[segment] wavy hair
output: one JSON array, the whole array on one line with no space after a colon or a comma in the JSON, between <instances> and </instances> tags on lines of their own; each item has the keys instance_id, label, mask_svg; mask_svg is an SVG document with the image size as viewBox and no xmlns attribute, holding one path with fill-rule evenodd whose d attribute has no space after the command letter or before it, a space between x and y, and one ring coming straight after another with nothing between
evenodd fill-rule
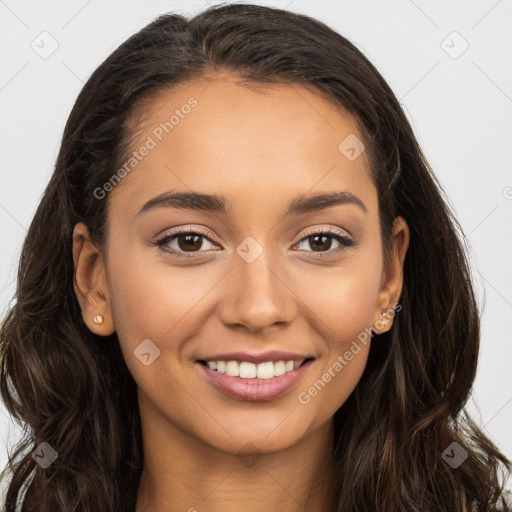
<instances>
[{"instance_id":1,"label":"wavy hair","mask_svg":"<svg viewBox=\"0 0 512 512\"><path fill-rule=\"evenodd\" d=\"M405 261L400 313L395 316L392 328L371 345L367 368L353 393L334 415L335 441L333 456L336 500L331 510L341 512L452 512L493 510L504 494L502 478L511 468L511 463L474 423L464 409L475 378L480 336L480 319L470 271L467 240L431 167L427 161L397 99L380 73L352 43L316 19L279 9L247 4L229 4L212 7L189 19L173 13L162 15L125 41L94 71L81 91L67 121L54 170L27 233L20 258L15 299L0 330L0 394L10 414L24 429L24 436L9 459L8 468L12 476L7 489L5 512L14 512L19 493L24 489L23 511L133 512L143 464L141 426L137 402L137 386L125 363L115 333L108 339L95 335L85 326L73 288L72 231L77 222L85 222L97 247L105 243L108 198L99 201L93 192L110 178L126 158L137 127L133 120L141 105L161 90L220 70L229 72L250 83L282 83L308 85L355 118L370 159L370 173L377 190L384 255L389 253L394 218L401 215L409 224L411 240ZM455 470L444 461L441 453L454 441L469 454L466 460ZM58 458L45 470L30 455L44 441L57 450Z\"/></svg>"}]
</instances>

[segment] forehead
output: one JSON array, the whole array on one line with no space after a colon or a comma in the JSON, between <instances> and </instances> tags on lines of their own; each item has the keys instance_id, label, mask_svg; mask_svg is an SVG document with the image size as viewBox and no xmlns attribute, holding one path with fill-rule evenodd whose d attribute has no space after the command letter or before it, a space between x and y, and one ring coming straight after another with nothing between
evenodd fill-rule
<instances>
[{"instance_id":1,"label":"forehead","mask_svg":"<svg viewBox=\"0 0 512 512\"><path fill-rule=\"evenodd\" d=\"M244 84L234 76L221 76L198 79L159 91L140 104L131 122L134 132L129 158L133 151L140 153L145 146L144 156L139 156L135 165L126 167L123 179L113 190L111 200L139 207L147 199L170 189L191 190L207 193L217 193L243 201L249 196L267 201L279 201L284 192L292 197L315 190L346 189L359 196L366 196L365 203L372 202L372 184L365 150L356 158L347 158L346 145L352 145L359 152L358 143L362 138L352 117L313 88L295 84Z\"/></svg>"}]
</instances>

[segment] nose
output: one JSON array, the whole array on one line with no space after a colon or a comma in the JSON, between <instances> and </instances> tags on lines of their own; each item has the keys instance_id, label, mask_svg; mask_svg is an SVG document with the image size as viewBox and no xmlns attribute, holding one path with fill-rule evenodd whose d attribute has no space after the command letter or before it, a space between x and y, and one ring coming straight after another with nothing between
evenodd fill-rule
<instances>
[{"instance_id":1,"label":"nose","mask_svg":"<svg viewBox=\"0 0 512 512\"><path fill-rule=\"evenodd\" d=\"M254 261L246 260L242 257L235 256L234 266L227 277L222 300L220 306L217 311L220 319L227 327L240 329L243 327L252 333L258 334L275 325L289 324L296 313L294 294L282 267L267 257L267 251L263 251Z\"/></svg>"}]
</instances>

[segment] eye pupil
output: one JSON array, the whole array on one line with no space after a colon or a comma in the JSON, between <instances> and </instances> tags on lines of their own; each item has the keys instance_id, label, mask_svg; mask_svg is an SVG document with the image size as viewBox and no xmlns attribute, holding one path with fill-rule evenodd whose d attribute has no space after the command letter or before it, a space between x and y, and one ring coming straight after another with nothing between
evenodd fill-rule
<instances>
[{"instance_id":1,"label":"eye pupil","mask_svg":"<svg viewBox=\"0 0 512 512\"><path fill-rule=\"evenodd\" d=\"M316 234L309 237L310 242L311 246L315 252L329 250L332 243L331 237L323 234ZM315 244L317 243L317 239L321 239L323 238L328 240L328 242L320 243L320 247L319 249L315 249ZM311 240L314 240L314 243L311 243Z\"/></svg>"},{"instance_id":2,"label":"eye pupil","mask_svg":"<svg viewBox=\"0 0 512 512\"><path fill-rule=\"evenodd\" d=\"M202 245L202 239L201 241L202 236L198 235L186 234L188 235L183 235L178 237L178 244L180 248L180 249L184 250L191 249L200 249ZM184 238L186 241L185 243L181 243ZM196 239L196 241L192 242L191 239ZM198 244L197 240L199 240Z\"/></svg>"}]
</instances>

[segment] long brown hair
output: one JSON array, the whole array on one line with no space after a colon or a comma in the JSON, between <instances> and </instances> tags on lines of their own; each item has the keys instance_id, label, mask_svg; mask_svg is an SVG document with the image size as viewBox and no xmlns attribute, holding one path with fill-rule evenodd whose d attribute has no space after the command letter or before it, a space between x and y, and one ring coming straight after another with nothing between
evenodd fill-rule
<instances>
[{"instance_id":1,"label":"long brown hair","mask_svg":"<svg viewBox=\"0 0 512 512\"><path fill-rule=\"evenodd\" d=\"M72 233L76 222L85 222L98 248L105 242L108 196L100 201L94 192L109 180L125 159L134 134L133 115L142 101L161 89L208 74L212 70L227 70L249 82L307 84L355 117L370 158L372 178L377 189L382 237L385 255L390 247L393 218L401 215L410 226L411 240L405 261L400 313L395 316L393 327L371 346L367 367L354 392L334 415L335 435L334 463L336 492L335 512L378 511L454 512L492 510L502 492L501 471L510 471L510 462L465 414L464 406L475 378L481 326L467 258L468 244L395 96L380 73L354 45L324 24L309 17L274 8L239 4L212 7L189 20L173 14L162 15L119 46L94 72L81 91L67 121L55 169L26 236L20 260L15 300L0 330L0 393L9 412L27 431L8 463L12 477L6 497L6 512L14 512L17 495L26 479L33 476L23 504L23 511L98 511L133 512L143 463L141 427L137 402L137 387L123 359L116 333L108 340L92 334L84 324L73 288ZM44 441L57 450L59 456L46 470L39 467L30 454ZM454 442L469 455L457 469L448 465L441 454Z\"/></svg>"}]
</instances>

